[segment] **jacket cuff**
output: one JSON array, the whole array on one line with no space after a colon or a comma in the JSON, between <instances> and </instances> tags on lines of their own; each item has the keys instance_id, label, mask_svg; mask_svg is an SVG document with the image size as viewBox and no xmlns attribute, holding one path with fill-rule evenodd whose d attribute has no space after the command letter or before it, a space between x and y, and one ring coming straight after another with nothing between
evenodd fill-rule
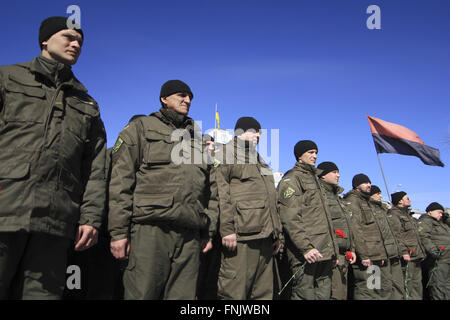
<instances>
[{"instance_id":1,"label":"jacket cuff","mask_svg":"<svg viewBox=\"0 0 450 320\"><path fill-rule=\"evenodd\" d=\"M120 240L128 238L129 237L125 234L121 234L121 235L112 236L111 238L111 242Z\"/></svg>"},{"instance_id":2,"label":"jacket cuff","mask_svg":"<svg viewBox=\"0 0 450 320\"><path fill-rule=\"evenodd\" d=\"M88 225L93 227L97 229L98 230L100 230L102 224L101 217L97 216L98 215L87 214L83 214L80 216L79 225Z\"/></svg>"}]
</instances>

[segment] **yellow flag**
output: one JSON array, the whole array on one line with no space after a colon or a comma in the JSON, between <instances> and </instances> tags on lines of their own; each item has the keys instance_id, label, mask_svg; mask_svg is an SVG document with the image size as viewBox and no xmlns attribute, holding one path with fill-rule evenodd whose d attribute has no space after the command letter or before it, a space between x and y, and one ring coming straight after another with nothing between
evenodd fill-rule
<instances>
[{"instance_id":1,"label":"yellow flag","mask_svg":"<svg viewBox=\"0 0 450 320\"><path fill-rule=\"evenodd\" d=\"M219 114L216 110L216 118L217 124L217 128L220 129L220 121Z\"/></svg>"}]
</instances>

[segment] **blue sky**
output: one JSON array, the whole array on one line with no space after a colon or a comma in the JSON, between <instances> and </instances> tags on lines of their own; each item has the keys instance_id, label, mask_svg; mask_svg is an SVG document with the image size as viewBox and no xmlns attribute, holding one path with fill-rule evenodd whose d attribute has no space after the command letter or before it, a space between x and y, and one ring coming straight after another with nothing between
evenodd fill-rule
<instances>
[{"instance_id":1,"label":"blue sky","mask_svg":"<svg viewBox=\"0 0 450 320\"><path fill-rule=\"evenodd\" d=\"M254 116L266 129L280 129L280 171L285 172L294 165L293 147L298 140L311 139L319 145L318 163L331 160L339 166L342 177L340 183L347 191L351 189L351 178L358 173L366 173L382 190L387 201L385 189L366 114L402 125L416 132L426 144L439 149L446 168L426 166L416 157L388 154L380 154L390 193L402 189L410 195L412 207L423 211L430 202L437 201L450 208L450 78L449 43L450 19L450 2L445 0L219 0L163 0L114 2L110 1L43 1L36 2L16 1L2 4L0 19L3 40L0 52L0 65L27 61L39 54L37 35L40 22L47 16L66 15L67 6L74 4L81 8L81 23L85 36L83 52L73 71L99 103L108 138L108 147L113 145L119 133L133 114L152 113L159 108L159 91L162 83L170 79L180 79L189 84L194 93L190 116L202 121L204 130L214 128L214 104L218 103L222 128L234 128L235 121L242 116ZM367 7L374 4L381 8L381 30L370 30L366 27Z\"/></svg>"}]
</instances>

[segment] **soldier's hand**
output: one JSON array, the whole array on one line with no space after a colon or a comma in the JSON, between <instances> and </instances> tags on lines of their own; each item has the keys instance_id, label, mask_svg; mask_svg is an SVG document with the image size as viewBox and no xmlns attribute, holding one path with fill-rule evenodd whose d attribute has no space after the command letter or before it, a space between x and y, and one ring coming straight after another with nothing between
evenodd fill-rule
<instances>
[{"instance_id":1,"label":"soldier's hand","mask_svg":"<svg viewBox=\"0 0 450 320\"><path fill-rule=\"evenodd\" d=\"M98 239L98 232L96 228L88 225L83 225L79 226L76 233L75 242L75 251L82 251L87 249L96 244Z\"/></svg>"},{"instance_id":2,"label":"soldier's hand","mask_svg":"<svg viewBox=\"0 0 450 320\"><path fill-rule=\"evenodd\" d=\"M368 267L371 265L371 260L369 259L365 259L367 260L363 260L361 261L363 266Z\"/></svg>"},{"instance_id":3,"label":"soldier's hand","mask_svg":"<svg viewBox=\"0 0 450 320\"><path fill-rule=\"evenodd\" d=\"M439 259L441 254L439 253L441 252L434 252L430 254L433 259Z\"/></svg>"},{"instance_id":4,"label":"soldier's hand","mask_svg":"<svg viewBox=\"0 0 450 320\"><path fill-rule=\"evenodd\" d=\"M236 249L237 245L237 238L236 234L231 234L222 238L222 245L228 249L229 251L233 251Z\"/></svg>"},{"instance_id":5,"label":"soldier's hand","mask_svg":"<svg viewBox=\"0 0 450 320\"><path fill-rule=\"evenodd\" d=\"M409 254L405 254L404 253L403 258L405 262L410 262L411 260L410 255Z\"/></svg>"},{"instance_id":6,"label":"soldier's hand","mask_svg":"<svg viewBox=\"0 0 450 320\"><path fill-rule=\"evenodd\" d=\"M111 241L110 247L112 255L117 259L122 260L128 259L130 248L129 242L127 238L118 240L114 241Z\"/></svg>"},{"instance_id":7,"label":"soldier's hand","mask_svg":"<svg viewBox=\"0 0 450 320\"><path fill-rule=\"evenodd\" d=\"M310 263L314 263L319 260L319 259L323 257L320 252L316 249L314 248L307 252L304 256L307 262Z\"/></svg>"},{"instance_id":8,"label":"soldier's hand","mask_svg":"<svg viewBox=\"0 0 450 320\"><path fill-rule=\"evenodd\" d=\"M333 266L333 268L337 266L339 264L339 260L337 259L335 260L333 260L332 268Z\"/></svg>"},{"instance_id":9,"label":"soldier's hand","mask_svg":"<svg viewBox=\"0 0 450 320\"><path fill-rule=\"evenodd\" d=\"M202 239L201 242L201 249L202 253L206 253L210 250L211 250L213 246L212 241L213 240L207 239Z\"/></svg>"},{"instance_id":10,"label":"soldier's hand","mask_svg":"<svg viewBox=\"0 0 450 320\"><path fill-rule=\"evenodd\" d=\"M355 252L351 252L352 256L352 257L349 262L350 264L354 264L355 263L357 258Z\"/></svg>"},{"instance_id":11,"label":"soldier's hand","mask_svg":"<svg viewBox=\"0 0 450 320\"><path fill-rule=\"evenodd\" d=\"M273 250L273 255L275 255L279 252L281 245L281 243L279 239L277 239L273 244L272 246Z\"/></svg>"}]
</instances>

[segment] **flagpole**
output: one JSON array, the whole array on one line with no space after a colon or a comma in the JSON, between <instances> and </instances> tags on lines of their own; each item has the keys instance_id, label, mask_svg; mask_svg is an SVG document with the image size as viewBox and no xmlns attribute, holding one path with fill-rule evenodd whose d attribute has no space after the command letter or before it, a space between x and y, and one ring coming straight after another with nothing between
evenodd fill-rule
<instances>
[{"instance_id":1,"label":"flagpole","mask_svg":"<svg viewBox=\"0 0 450 320\"><path fill-rule=\"evenodd\" d=\"M385 185L388 195L389 200L391 201L391 199L387 184L384 173L383 169L379 155L378 151L377 153L377 156L378 160L381 170Z\"/></svg>"}]
</instances>

